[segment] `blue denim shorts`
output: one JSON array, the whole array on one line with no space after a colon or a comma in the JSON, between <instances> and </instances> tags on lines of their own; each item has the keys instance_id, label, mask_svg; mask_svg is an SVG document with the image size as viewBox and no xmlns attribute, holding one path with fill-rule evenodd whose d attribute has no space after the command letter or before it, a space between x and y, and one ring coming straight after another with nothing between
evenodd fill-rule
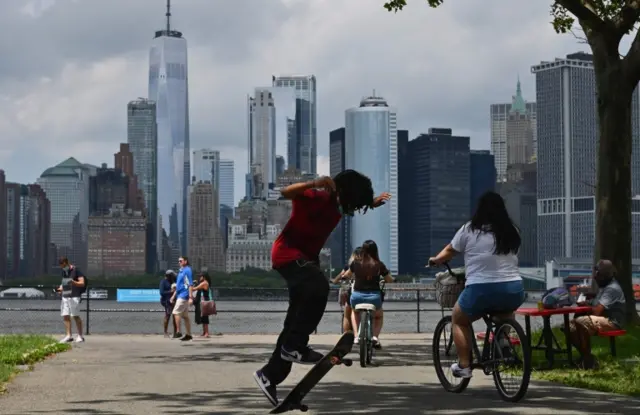
<instances>
[{"instance_id":1,"label":"blue denim shorts","mask_svg":"<svg viewBox=\"0 0 640 415\"><path fill-rule=\"evenodd\" d=\"M380 291L367 291L361 292L357 291L353 291L351 295L350 302L351 307L355 310L355 307L359 304L366 303L375 305L377 309L382 309L382 297Z\"/></svg>"},{"instance_id":2,"label":"blue denim shorts","mask_svg":"<svg viewBox=\"0 0 640 415\"><path fill-rule=\"evenodd\" d=\"M465 287L458 299L458 303L461 309L466 315L474 317L481 316L490 312L511 312L517 310L523 303L525 299L525 294L522 281L511 281L509 282L487 283L472 284Z\"/></svg>"}]
</instances>

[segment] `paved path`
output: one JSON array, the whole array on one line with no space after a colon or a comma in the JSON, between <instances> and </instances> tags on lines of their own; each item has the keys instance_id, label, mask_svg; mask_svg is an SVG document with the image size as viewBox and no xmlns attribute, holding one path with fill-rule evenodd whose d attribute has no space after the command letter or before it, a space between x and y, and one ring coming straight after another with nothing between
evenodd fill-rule
<instances>
[{"instance_id":1,"label":"paved path","mask_svg":"<svg viewBox=\"0 0 640 415\"><path fill-rule=\"evenodd\" d=\"M55 414L71 412L86 414L254 414L267 413L271 406L255 385L251 375L270 355L276 337L229 335L185 344L157 336L106 336L90 335L86 342L37 366L34 371L19 375L0 399L0 414ZM513 406L498 399L491 377L476 375L467 391L460 395L449 394L443 391L430 364L429 349L430 340L427 335L408 334L383 337L384 350L376 357L381 367L361 368L356 364L350 368L336 367L307 397L306 402L310 407L309 414L354 413L383 414L567 414L640 413L640 401L542 383L531 384L526 400ZM308 367L295 366L292 374L281 387L281 398L306 373ZM337 339L337 335L319 335L312 338L312 343L327 351Z\"/></svg>"}]
</instances>

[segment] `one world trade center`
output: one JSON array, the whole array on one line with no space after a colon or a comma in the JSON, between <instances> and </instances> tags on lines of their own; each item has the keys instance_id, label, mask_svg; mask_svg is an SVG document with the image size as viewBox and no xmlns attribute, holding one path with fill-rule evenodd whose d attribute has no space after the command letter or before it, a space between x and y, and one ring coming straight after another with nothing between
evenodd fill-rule
<instances>
[{"instance_id":1,"label":"one world trade center","mask_svg":"<svg viewBox=\"0 0 640 415\"><path fill-rule=\"evenodd\" d=\"M157 171L158 206L165 229L178 229L179 236L172 231L169 236L171 241L185 253L187 236L186 216L187 191L190 179L190 160L187 47L187 42L180 31L172 30L170 23L170 0L167 0L166 28L155 33L149 56L149 82L148 93L149 99L156 102L158 146Z\"/></svg>"}]
</instances>

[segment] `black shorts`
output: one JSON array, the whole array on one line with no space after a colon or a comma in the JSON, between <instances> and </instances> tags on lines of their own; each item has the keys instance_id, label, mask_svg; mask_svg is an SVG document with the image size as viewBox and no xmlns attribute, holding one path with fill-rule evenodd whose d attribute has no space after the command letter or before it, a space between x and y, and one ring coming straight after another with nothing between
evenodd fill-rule
<instances>
[{"instance_id":1,"label":"black shorts","mask_svg":"<svg viewBox=\"0 0 640 415\"><path fill-rule=\"evenodd\" d=\"M165 317L170 317L172 314L173 308L174 310L175 303L168 302L161 305L165 308L164 309Z\"/></svg>"}]
</instances>

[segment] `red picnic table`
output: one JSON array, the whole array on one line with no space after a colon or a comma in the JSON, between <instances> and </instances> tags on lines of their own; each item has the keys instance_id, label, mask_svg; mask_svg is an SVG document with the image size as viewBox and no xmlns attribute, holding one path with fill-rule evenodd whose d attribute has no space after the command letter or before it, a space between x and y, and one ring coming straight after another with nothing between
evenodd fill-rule
<instances>
[{"instance_id":1,"label":"red picnic table","mask_svg":"<svg viewBox=\"0 0 640 415\"><path fill-rule=\"evenodd\" d=\"M576 306L574 307L564 307L553 309L546 309L540 310L537 308L519 308L515 313L525 316L525 329L529 344L532 350L545 350L545 355L549 368L553 368L554 358L554 354L567 354L569 364L573 364L572 357L572 347L570 339L570 331L569 314L574 313L583 314L592 312L592 307L588 306ZM567 348L565 349L561 348L551 328L551 317L555 315L563 315L564 319L564 331ZM536 346L531 346L531 328L530 317L542 317L543 321L543 329L539 340ZM545 346L540 346L543 341Z\"/></svg>"}]
</instances>

